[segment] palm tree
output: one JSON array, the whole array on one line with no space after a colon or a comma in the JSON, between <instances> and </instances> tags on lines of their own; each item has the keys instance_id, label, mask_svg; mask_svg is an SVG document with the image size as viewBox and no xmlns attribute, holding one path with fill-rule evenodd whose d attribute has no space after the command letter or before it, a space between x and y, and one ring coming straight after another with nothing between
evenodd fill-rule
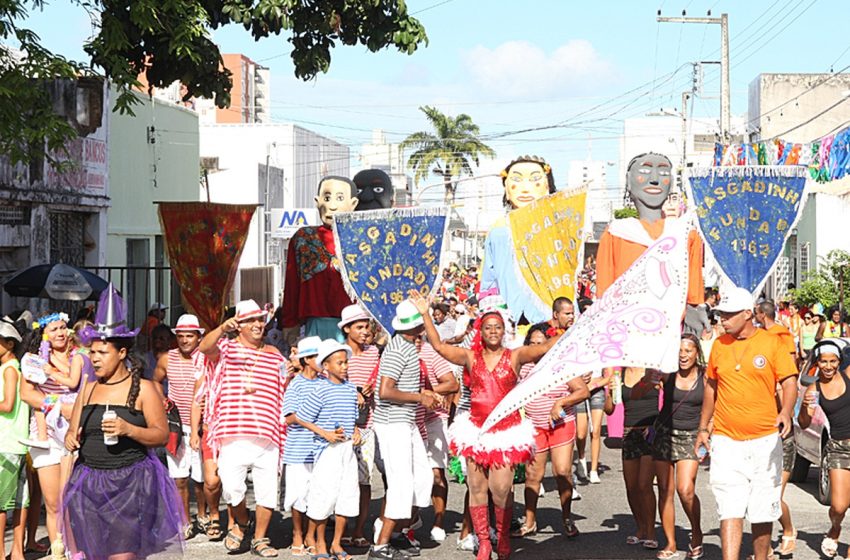
<instances>
[{"instance_id":1,"label":"palm tree","mask_svg":"<svg viewBox=\"0 0 850 560\"><path fill-rule=\"evenodd\" d=\"M401 149L416 148L408 160L408 168L414 171L414 182L417 184L431 173L442 176L445 189L445 204L452 204L457 186L455 179L463 175L473 176L472 163L479 166L479 156L495 157L495 151L479 139L480 130L468 114L461 114L455 117L444 114L434 107L426 106L420 108L433 126L435 133L422 131L411 134L401 143Z\"/></svg>"}]
</instances>

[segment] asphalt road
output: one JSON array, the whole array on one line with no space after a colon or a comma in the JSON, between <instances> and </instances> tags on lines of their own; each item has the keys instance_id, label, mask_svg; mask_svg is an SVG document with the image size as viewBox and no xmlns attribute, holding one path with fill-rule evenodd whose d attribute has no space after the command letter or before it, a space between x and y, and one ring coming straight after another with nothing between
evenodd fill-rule
<instances>
[{"instance_id":1,"label":"asphalt road","mask_svg":"<svg viewBox=\"0 0 850 560\"><path fill-rule=\"evenodd\" d=\"M573 503L573 515L581 535L574 539L567 539L562 535L557 494L551 477L545 480L546 495L539 500L538 535L528 539L513 539L515 558L556 559L599 559L654 558L656 553L625 544L625 538L635 530L627 505L622 478L619 449L603 446L601 484L578 486L583 499ZM828 525L827 508L818 503L816 497L816 469L812 468L806 483L789 485L786 495L798 532L798 544L793 559L821 559L819 549L821 538ZM441 544L428 541L428 530L419 531L419 540L423 542L422 558L427 560L472 559L472 553L457 551L456 537L459 530L464 488L456 483L451 483L449 493L449 510L446 529L450 536ZM708 467L702 467L698 476L697 491L701 498L706 558L720 558L720 542L715 504L708 485ZM225 558L229 556L220 542L211 542L204 536L197 536L188 542L185 557L191 560ZM275 514L270 532L273 545L281 549L280 558L289 558L291 523L289 517ZM687 520L677 504L677 539L681 550L687 550ZM372 510L377 511L383 491L379 486L373 489ZM749 536L745 534L742 558L751 553ZM522 501L522 487L518 484L515 490L518 512ZM847 539L839 546L839 554L847 555ZM423 513L426 528L430 527L430 510ZM365 555L365 550L348 550L356 556ZM657 538L664 540L658 524ZM11 535L6 532L7 547ZM773 534L779 533L777 523Z\"/></svg>"}]
</instances>

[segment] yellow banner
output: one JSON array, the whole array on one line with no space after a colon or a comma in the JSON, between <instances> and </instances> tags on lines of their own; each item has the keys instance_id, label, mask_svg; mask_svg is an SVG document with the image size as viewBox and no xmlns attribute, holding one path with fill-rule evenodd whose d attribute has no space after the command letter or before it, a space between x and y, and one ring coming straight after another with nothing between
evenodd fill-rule
<instances>
[{"instance_id":1,"label":"yellow banner","mask_svg":"<svg viewBox=\"0 0 850 560\"><path fill-rule=\"evenodd\" d=\"M508 224L519 270L526 285L545 304L550 306L557 297L567 297L575 301L575 276L580 264L579 255L583 243L582 236L585 217L586 190L576 192L558 192L535 201L527 206L511 211L508 215Z\"/></svg>"}]
</instances>

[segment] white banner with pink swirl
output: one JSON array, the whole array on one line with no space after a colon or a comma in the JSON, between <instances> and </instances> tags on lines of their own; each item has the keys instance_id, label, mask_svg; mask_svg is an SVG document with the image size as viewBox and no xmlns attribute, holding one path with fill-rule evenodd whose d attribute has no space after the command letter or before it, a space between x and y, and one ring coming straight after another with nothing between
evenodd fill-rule
<instances>
[{"instance_id":1,"label":"white banner with pink swirl","mask_svg":"<svg viewBox=\"0 0 850 560\"><path fill-rule=\"evenodd\" d=\"M690 219L682 218L673 232L657 241L589 308L578 319L575 324L520 383L495 407L480 430L486 431L500 420L535 398L587 372L613 366L624 366L652 368L671 373L677 370L682 318L684 313L688 280L688 262L687 243L688 233L693 226Z\"/></svg>"}]
</instances>

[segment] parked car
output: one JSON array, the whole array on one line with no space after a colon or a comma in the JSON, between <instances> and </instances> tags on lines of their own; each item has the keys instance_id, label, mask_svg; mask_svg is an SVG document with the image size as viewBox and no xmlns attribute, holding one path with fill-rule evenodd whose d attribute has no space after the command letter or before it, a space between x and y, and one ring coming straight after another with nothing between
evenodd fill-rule
<instances>
[{"instance_id":1,"label":"parked car","mask_svg":"<svg viewBox=\"0 0 850 560\"><path fill-rule=\"evenodd\" d=\"M823 450L829 438L829 423L820 407L816 408L810 426L802 430L797 421L797 415L800 409L803 394L808 387L815 383L818 374L815 355L815 351L810 353L802 368L798 381L798 396L794 411L794 435L797 452L794 468L790 480L794 482L801 482L807 479L809 467L814 464L819 466L818 487L818 500L825 505L829 505L830 499L830 482L828 472L824 465L825 458ZM840 366L842 371L848 366L846 349L850 348L850 339L844 338L832 338L828 341L838 344L842 349L843 360ZM815 349L826 341L822 340L815 345Z\"/></svg>"}]
</instances>

